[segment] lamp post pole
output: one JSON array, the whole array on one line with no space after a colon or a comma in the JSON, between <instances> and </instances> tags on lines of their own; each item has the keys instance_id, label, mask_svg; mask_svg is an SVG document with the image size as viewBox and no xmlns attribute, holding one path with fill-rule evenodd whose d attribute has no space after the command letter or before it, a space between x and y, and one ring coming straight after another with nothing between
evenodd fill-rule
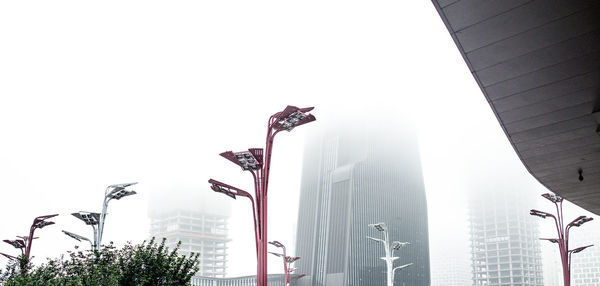
<instances>
[{"instance_id":1,"label":"lamp post pole","mask_svg":"<svg viewBox=\"0 0 600 286\"><path fill-rule=\"evenodd\" d=\"M592 217L580 216L564 227L564 217L562 204L563 202L563 198L557 195L546 193L541 196L552 202L555 206L557 215L556 216L552 214L534 209L530 210L530 215L537 216L543 218L550 217L554 220L558 236L558 238L543 238L540 240L546 240L550 242L558 244L562 267L564 284L566 286L570 286L571 260L571 253L578 253L589 247L594 245L590 245L569 250L569 232L572 227L579 227L585 223L594 219Z\"/></svg>"},{"instance_id":2,"label":"lamp post pole","mask_svg":"<svg viewBox=\"0 0 600 286\"><path fill-rule=\"evenodd\" d=\"M252 175L254 180L254 188L255 192L254 196L242 190L217 181L212 179L208 180L213 191L223 193L235 199L239 195L249 198L252 202L254 225L255 239L257 255L257 286L266 286L267 280L267 200L267 194L270 170L271 155L275 136L280 132L285 130L290 131L298 126L314 121L315 117L311 114L307 114L314 108L300 108L293 106L287 106L283 111L273 114L269 119L268 123L265 149L257 148L248 149L248 151L236 152L229 151L219 154L240 167L245 171L249 171Z\"/></svg>"},{"instance_id":3,"label":"lamp post pole","mask_svg":"<svg viewBox=\"0 0 600 286\"><path fill-rule=\"evenodd\" d=\"M395 277L395 271L405 268L413 264L411 263L400 266L393 268L394 261L400 257L394 257L394 251L411 244L407 242L403 242L395 241L390 244L389 241L388 229L385 223L377 223L375 224L369 224L369 226L376 229L384 234L384 238L380 239L367 236L368 239L378 242L383 243L385 252L385 257L380 258L385 261L386 265L386 278L388 286L393 286L393 282Z\"/></svg>"}]
</instances>

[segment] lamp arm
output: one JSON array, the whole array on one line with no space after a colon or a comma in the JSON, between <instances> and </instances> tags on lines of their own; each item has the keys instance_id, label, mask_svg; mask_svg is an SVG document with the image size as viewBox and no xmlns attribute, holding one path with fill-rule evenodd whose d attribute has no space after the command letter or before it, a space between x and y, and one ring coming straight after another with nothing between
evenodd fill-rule
<instances>
[{"instance_id":1,"label":"lamp arm","mask_svg":"<svg viewBox=\"0 0 600 286\"><path fill-rule=\"evenodd\" d=\"M375 238L368 236L366 236L367 238L377 242L385 243L384 240Z\"/></svg>"},{"instance_id":2,"label":"lamp arm","mask_svg":"<svg viewBox=\"0 0 600 286\"><path fill-rule=\"evenodd\" d=\"M408 263L410 264L407 264L400 266L394 268L393 271L394 272L397 270L405 268L411 265L413 265L413 263Z\"/></svg>"}]
</instances>

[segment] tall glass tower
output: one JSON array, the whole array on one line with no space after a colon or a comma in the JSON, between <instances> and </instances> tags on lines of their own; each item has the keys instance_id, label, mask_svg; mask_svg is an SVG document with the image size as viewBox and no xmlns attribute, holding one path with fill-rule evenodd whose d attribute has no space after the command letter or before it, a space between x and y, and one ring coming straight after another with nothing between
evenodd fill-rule
<instances>
[{"instance_id":1,"label":"tall glass tower","mask_svg":"<svg viewBox=\"0 0 600 286\"><path fill-rule=\"evenodd\" d=\"M298 272L308 275L298 281L298 285L325 285L329 286L346 285L385 285L385 264L381 257L385 256L383 246L379 243L368 240L365 236L380 237L380 233L367 226L372 223L385 222L389 229L390 239L412 244L394 253L400 257L394 265L414 264L396 273L395 285L428 286L430 282L427 208L416 135L408 125L388 119L366 121L347 118L325 128L321 127L306 145L304 159L297 232L296 253L302 258L297 262Z\"/></svg>"}]
</instances>

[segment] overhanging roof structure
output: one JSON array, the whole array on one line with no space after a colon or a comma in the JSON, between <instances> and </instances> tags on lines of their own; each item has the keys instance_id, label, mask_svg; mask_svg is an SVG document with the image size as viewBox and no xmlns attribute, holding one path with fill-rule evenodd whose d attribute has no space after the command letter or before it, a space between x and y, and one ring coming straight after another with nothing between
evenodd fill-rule
<instances>
[{"instance_id":1,"label":"overhanging roof structure","mask_svg":"<svg viewBox=\"0 0 600 286\"><path fill-rule=\"evenodd\" d=\"M596 214L600 214L600 137L597 129L600 123L592 114L600 110L600 1L525 0L432 0L468 66L492 108L503 129L521 160L531 174L547 188L568 200ZM583 171L584 181L579 180L578 169Z\"/></svg>"}]
</instances>

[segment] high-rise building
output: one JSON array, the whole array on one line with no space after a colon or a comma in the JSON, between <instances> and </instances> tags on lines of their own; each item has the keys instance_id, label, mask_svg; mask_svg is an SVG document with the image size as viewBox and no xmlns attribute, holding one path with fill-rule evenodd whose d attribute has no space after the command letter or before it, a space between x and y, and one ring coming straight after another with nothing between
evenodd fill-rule
<instances>
[{"instance_id":1,"label":"high-rise building","mask_svg":"<svg viewBox=\"0 0 600 286\"><path fill-rule=\"evenodd\" d=\"M538 186L519 164L518 159L513 157L513 151L507 148L503 150L494 150L486 149L482 152L472 151L477 158L469 160L470 164L466 172L469 176L468 185L468 203L470 227L471 254L473 277L473 285L506 286L544 286L538 224L540 219L530 215L529 210L537 207L539 195L536 191Z\"/></svg>"},{"instance_id":2,"label":"high-rise building","mask_svg":"<svg viewBox=\"0 0 600 286\"><path fill-rule=\"evenodd\" d=\"M431 286L467 286L471 285L471 269L470 262L466 253L457 253L456 248L452 248L452 246L448 246L448 248L443 251L438 251L435 261L432 257L431 266Z\"/></svg>"},{"instance_id":3,"label":"high-rise building","mask_svg":"<svg viewBox=\"0 0 600 286\"><path fill-rule=\"evenodd\" d=\"M594 244L594 246L572 255L571 272L571 285L576 286L600 286L600 227L597 226L598 222L594 221L593 222L585 225L580 228L571 228L570 244L570 249L571 249Z\"/></svg>"},{"instance_id":4,"label":"high-rise building","mask_svg":"<svg viewBox=\"0 0 600 286\"><path fill-rule=\"evenodd\" d=\"M347 119L326 127L321 126L316 133L310 136L305 149L299 208L296 248L296 254L303 258L296 263L299 273L307 274L297 285L326 286L348 285L355 286L385 285L386 266L381 257L385 256L383 245L367 239L366 236L381 237L380 233L367 225L384 221L388 225L390 240L412 243L395 253L399 258L394 265L414 264L396 273L395 285L428 286L430 282L427 207L416 135L407 124L388 119L382 120L359 118Z\"/></svg>"},{"instance_id":5,"label":"high-rise building","mask_svg":"<svg viewBox=\"0 0 600 286\"><path fill-rule=\"evenodd\" d=\"M559 252L558 245L553 243L547 242L541 242L543 264L544 282L544 286L562 286L563 282L563 277L562 266L560 260L560 256ZM553 225L550 233L555 233L556 231ZM553 221L549 221L545 224L553 224ZM542 234L542 238L546 236Z\"/></svg>"},{"instance_id":6,"label":"high-rise building","mask_svg":"<svg viewBox=\"0 0 600 286\"><path fill-rule=\"evenodd\" d=\"M256 286L256 275L250 276L234 277L224 278L206 277L196 276L191 279L191 285L196 286ZM268 279L267 286L285 286L285 278L283 274L269 274ZM295 281L291 283L294 286L296 282Z\"/></svg>"},{"instance_id":7,"label":"high-rise building","mask_svg":"<svg viewBox=\"0 0 600 286\"><path fill-rule=\"evenodd\" d=\"M166 245L172 249L180 242L179 255L189 255L193 253L199 253L200 268L197 275L208 277L225 277L227 268L228 221L231 211L229 201L220 199L207 189L205 193L195 190L188 192L169 192L162 196L152 199L149 211L151 221L150 236L159 239L166 238Z\"/></svg>"}]
</instances>

